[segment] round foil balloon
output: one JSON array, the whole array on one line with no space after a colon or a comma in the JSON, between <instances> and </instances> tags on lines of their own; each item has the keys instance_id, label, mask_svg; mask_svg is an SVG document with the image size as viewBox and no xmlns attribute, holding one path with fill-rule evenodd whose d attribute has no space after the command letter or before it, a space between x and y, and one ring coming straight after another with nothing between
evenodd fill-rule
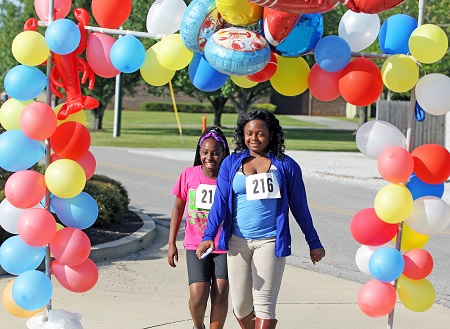
<instances>
[{"instance_id":1,"label":"round foil balloon","mask_svg":"<svg viewBox=\"0 0 450 329\"><path fill-rule=\"evenodd\" d=\"M312 13L319 13L331 11L333 9L339 4L340 0L325 0L317 1L305 0L249 0L249 1L257 4L264 7L269 7L278 10L293 13L305 14Z\"/></svg>"},{"instance_id":2,"label":"round foil balloon","mask_svg":"<svg viewBox=\"0 0 450 329\"><path fill-rule=\"evenodd\" d=\"M231 27L219 31L214 34L207 43L204 50L206 59L218 71L232 75L251 75L263 69L270 60L270 49L266 40L258 33L242 28Z\"/></svg>"}]
</instances>

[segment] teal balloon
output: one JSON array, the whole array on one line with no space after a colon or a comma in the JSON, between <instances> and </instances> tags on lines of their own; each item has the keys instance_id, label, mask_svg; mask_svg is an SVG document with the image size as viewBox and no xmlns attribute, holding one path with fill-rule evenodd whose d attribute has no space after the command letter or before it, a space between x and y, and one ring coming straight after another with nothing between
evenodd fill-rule
<instances>
[{"instance_id":1,"label":"teal balloon","mask_svg":"<svg viewBox=\"0 0 450 329\"><path fill-rule=\"evenodd\" d=\"M10 274L17 275L27 271L36 269L42 262L45 256L45 247L34 247L27 244L21 239L19 235L15 235L4 241L0 248L0 264L3 269Z\"/></svg>"},{"instance_id":2,"label":"teal balloon","mask_svg":"<svg viewBox=\"0 0 450 329\"><path fill-rule=\"evenodd\" d=\"M31 311L40 309L46 306L49 302L52 296L53 288L50 278L44 273L36 270L30 270L19 275L15 280L12 287L12 296L17 305L23 309Z\"/></svg>"},{"instance_id":3,"label":"teal balloon","mask_svg":"<svg viewBox=\"0 0 450 329\"><path fill-rule=\"evenodd\" d=\"M47 45L51 51L57 54L61 55L65 55L70 53L74 51L78 46L80 42L81 38L81 34L79 29L77 25L72 21L68 19L57 19L50 23L46 30L45 34L45 38Z\"/></svg>"},{"instance_id":4,"label":"teal balloon","mask_svg":"<svg viewBox=\"0 0 450 329\"><path fill-rule=\"evenodd\" d=\"M26 170L38 162L45 154L45 149L39 141L33 140L28 137L20 130L8 130L0 135L0 167L8 171L15 172L21 170Z\"/></svg>"},{"instance_id":5,"label":"teal balloon","mask_svg":"<svg viewBox=\"0 0 450 329\"><path fill-rule=\"evenodd\" d=\"M118 70L124 73L132 73L136 71L141 67L144 62L146 54L145 53L145 49L140 40L135 37L131 35L125 35L114 42L110 52L110 57L112 65Z\"/></svg>"},{"instance_id":6,"label":"teal balloon","mask_svg":"<svg viewBox=\"0 0 450 329\"><path fill-rule=\"evenodd\" d=\"M4 85L6 93L11 97L20 101L24 101L31 100L35 98L43 91L47 84L47 78L45 74L37 68L24 65L18 65L9 70L6 75L4 81Z\"/></svg>"},{"instance_id":7,"label":"teal balloon","mask_svg":"<svg viewBox=\"0 0 450 329\"><path fill-rule=\"evenodd\" d=\"M308 53L313 50L322 37L324 30L322 15L318 13L316 14L306 14L302 15L293 29L285 39L275 47L275 51L282 56L287 57L298 57Z\"/></svg>"},{"instance_id":8,"label":"teal balloon","mask_svg":"<svg viewBox=\"0 0 450 329\"><path fill-rule=\"evenodd\" d=\"M98 205L94 198L86 192L82 192L73 198L61 198L54 195L51 199L51 205L58 217L65 226L78 228L81 229L86 229L94 224L98 216Z\"/></svg>"}]
</instances>

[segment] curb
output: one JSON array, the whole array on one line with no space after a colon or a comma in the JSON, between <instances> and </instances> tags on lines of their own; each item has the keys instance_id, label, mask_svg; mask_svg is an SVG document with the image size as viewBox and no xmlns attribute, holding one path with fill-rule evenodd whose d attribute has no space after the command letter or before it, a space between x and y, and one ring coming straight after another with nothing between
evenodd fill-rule
<instances>
[{"instance_id":1,"label":"curb","mask_svg":"<svg viewBox=\"0 0 450 329\"><path fill-rule=\"evenodd\" d=\"M120 258L144 248L152 242L156 236L156 225L153 219L138 209L131 206L129 206L129 210L134 212L143 220L143 226L137 231L129 235L118 240L92 246L89 258L96 263L99 262L112 259ZM0 276L12 275L0 267ZM45 259L37 269L40 270L45 270Z\"/></svg>"}]
</instances>

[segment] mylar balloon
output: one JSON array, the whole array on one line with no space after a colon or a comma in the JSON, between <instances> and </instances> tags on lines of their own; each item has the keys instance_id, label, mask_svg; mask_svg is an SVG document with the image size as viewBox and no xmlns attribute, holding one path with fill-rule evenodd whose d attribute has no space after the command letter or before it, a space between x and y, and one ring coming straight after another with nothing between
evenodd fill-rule
<instances>
[{"instance_id":1,"label":"mylar balloon","mask_svg":"<svg viewBox=\"0 0 450 329\"><path fill-rule=\"evenodd\" d=\"M304 92L308 86L308 77L310 70L307 62L302 57L288 58L277 55L278 68L270 80L272 87L279 93L285 96L295 96Z\"/></svg>"},{"instance_id":2,"label":"mylar balloon","mask_svg":"<svg viewBox=\"0 0 450 329\"><path fill-rule=\"evenodd\" d=\"M128 18L131 13L132 7L132 0L93 0L91 5L92 7L92 13L96 21L101 27L115 29L119 28Z\"/></svg>"},{"instance_id":3,"label":"mylar balloon","mask_svg":"<svg viewBox=\"0 0 450 329\"><path fill-rule=\"evenodd\" d=\"M140 69L140 73L143 79L149 84L153 86L161 86L167 84L174 76L176 71L167 69L161 65L157 57L157 51L160 43L157 43L146 51L146 56L143 64Z\"/></svg>"},{"instance_id":4,"label":"mylar balloon","mask_svg":"<svg viewBox=\"0 0 450 329\"><path fill-rule=\"evenodd\" d=\"M180 26L180 35L186 47L193 52L203 52L205 46L208 39L217 31L225 27L226 22L219 13L217 9L215 0L194 0L188 6L183 16Z\"/></svg>"},{"instance_id":5,"label":"mylar balloon","mask_svg":"<svg viewBox=\"0 0 450 329\"><path fill-rule=\"evenodd\" d=\"M383 87L383 82L381 77L381 73L377 65L369 59L365 58L356 58L349 63L342 71L339 81L339 89L342 96L348 103L358 106L366 106L376 101L382 93Z\"/></svg>"},{"instance_id":6,"label":"mylar balloon","mask_svg":"<svg viewBox=\"0 0 450 329\"><path fill-rule=\"evenodd\" d=\"M381 70L382 79L385 86L392 91L400 93L408 91L412 89L416 84L419 78L419 69L417 63L407 55L399 54L398 55L394 55L385 60Z\"/></svg>"},{"instance_id":7,"label":"mylar balloon","mask_svg":"<svg viewBox=\"0 0 450 329\"><path fill-rule=\"evenodd\" d=\"M371 1L363 0L349 0L345 2L345 6L351 10L358 13L360 12L365 13L372 14L384 11L392 8L398 5L405 0L369 0Z\"/></svg>"},{"instance_id":8,"label":"mylar balloon","mask_svg":"<svg viewBox=\"0 0 450 329\"><path fill-rule=\"evenodd\" d=\"M47 84L47 78L45 74L37 68L23 65L18 65L8 71L4 79L4 85L6 93L11 97L20 101L28 101L35 98L43 91Z\"/></svg>"},{"instance_id":9,"label":"mylar balloon","mask_svg":"<svg viewBox=\"0 0 450 329\"><path fill-rule=\"evenodd\" d=\"M417 28L418 24L417 20L410 16L405 14L398 14L390 17L386 20L384 22L381 26L378 38L379 43L381 51L386 54L409 54L409 49L408 43L412 32Z\"/></svg>"},{"instance_id":10,"label":"mylar balloon","mask_svg":"<svg viewBox=\"0 0 450 329\"><path fill-rule=\"evenodd\" d=\"M253 74L245 76L250 80L256 82L263 82L267 81L274 75L276 71L278 66L277 63L277 59L276 55L272 52L271 51L270 59L269 61L263 69Z\"/></svg>"},{"instance_id":11,"label":"mylar balloon","mask_svg":"<svg viewBox=\"0 0 450 329\"><path fill-rule=\"evenodd\" d=\"M54 0L54 14L55 18L62 18L66 17L70 10L72 5L72 0ZM34 6L36 13L41 21L48 21L49 7L49 0L34 0Z\"/></svg>"},{"instance_id":12,"label":"mylar balloon","mask_svg":"<svg viewBox=\"0 0 450 329\"><path fill-rule=\"evenodd\" d=\"M365 123L357 130L356 137L356 144L361 153L373 159L377 159L382 151L389 146L398 146L406 149L406 136L395 126L388 122L380 120L373 120Z\"/></svg>"},{"instance_id":13,"label":"mylar balloon","mask_svg":"<svg viewBox=\"0 0 450 329\"><path fill-rule=\"evenodd\" d=\"M276 10L265 6L263 13L263 23L262 21L264 35L267 40L272 46L276 46L286 38L294 28L301 16L300 14L295 14L287 12Z\"/></svg>"},{"instance_id":14,"label":"mylar balloon","mask_svg":"<svg viewBox=\"0 0 450 329\"><path fill-rule=\"evenodd\" d=\"M424 63L434 63L438 61L446 54L448 47L448 38L444 30L439 26L432 24L425 24L420 26L412 32L409 41L409 48L412 56L418 61Z\"/></svg>"},{"instance_id":15,"label":"mylar balloon","mask_svg":"<svg viewBox=\"0 0 450 329\"><path fill-rule=\"evenodd\" d=\"M295 26L285 39L280 42L275 48L276 52L285 57L297 57L308 53L315 48L317 44L322 37L323 33L323 19L321 14L304 14L306 15L301 15Z\"/></svg>"},{"instance_id":16,"label":"mylar balloon","mask_svg":"<svg viewBox=\"0 0 450 329\"><path fill-rule=\"evenodd\" d=\"M387 315L394 309L396 301L396 293L395 289L393 285L387 282L381 282L377 280L371 280L363 285L360 290L358 294L358 304L362 312L371 317L375 318L382 317Z\"/></svg>"},{"instance_id":17,"label":"mylar balloon","mask_svg":"<svg viewBox=\"0 0 450 329\"><path fill-rule=\"evenodd\" d=\"M202 53L195 53L191 62L189 65L188 70L189 77L194 86L198 89L207 92L215 91L223 86L228 78L228 75L220 72L210 65Z\"/></svg>"},{"instance_id":18,"label":"mylar balloon","mask_svg":"<svg viewBox=\"0 0 450 329\"><path fill-rule=\"evenodd\" d=\"M57 54L64 55L68 54L72 52L77 48L79 44L81 39L81 35L80 31L78 27L73 21L66 19L59 19L50 23L46 30L45 35L45 39L49 49L53 52Z\"/></svg>"},{"instance_id":19,"label":"mylar balloon","mask_svg":"<svg viewBox=\"0 0 450 329\"><path fill-rule=\"evenodd\" d=\"M424 144L414 149L411 154L414 162L414 173L423 181L429 184L439 184L446 181L450 175L450 153L446 148L438 144Z\"/></svg>"},{"instance_id":20,"label":"mylar balloon","mask_svg":"<svg viewBox=\"0 0 450 329\"><path fill-rule=\"evenodd\" d=\"M314 13L321 13L330 11L336 7L339 3L339 0L322 0L318 1L304 0L253 0L249 1L264 7L269 7L278 10L293 13L305 14Z\"/></svg>"},{"instance_id":21,"label":"mylar balloon","mask_svg":"<svg viewBox=\"0 0 450 329\"><path fill-rule=\"evenodd\" d=\"M153 2L149 10L147 15L146 24L147 32L153 35L158 36L162 36L171 34L176 32L180 29L180 25L183 15L187 8L186 3L182 0L162 0Z\"/></svg>"},{"instance_id":22,"label":"mylar balloon","mask_svg":"<svg viewBox=\"0 0 450 329\"><path fill-rule=\"evenodd\" d=\"M263 14L263 7L251 2L244 0L216 0L217 9L225 21L233 25L237 26L241 26L250 25L258 22L262 18Z\"/></svg>"},{"instance_id":23,"label":"mylar balloon","mask_svg":"<svg viewBox=\"0 0 450 329\"><path fill-rule=\"evenodd\" d=\"M26 310L34 310L39 309L47 305L51 298L53 290L52 284L50 278L43 272L35 270L30 270L21 274L16 278L12 288L13 297L18 306Z\"/></svg>"},{"instance_id":24,"label":"mylar balloon","mask_svg":"<svg viewBox=\"0 0 450 329\"><path fill-rule=\"evenodd\" d=\"M404 221L415 231L425 235L435 235L440 233L446 229L450 223L450 206L442 199L432 196L425 196L414 200L414 201L411 213Z\"/></svg>"},{"instance_id":25,"label":"mylar balloon","mask_svg":"<svg viewBox=\"0 0 450 329\"><path fill-rule=\"evenodd\" d=\"M360 51L370 46L377 38L380 28L380 20L377 14L356 13L349 10L341 18L338 29L338 36L346 40L350 47L351 51L356 52Z\"/></svg>"},{"instance_id":26,"label":"mylar balloon","mask_svg":"<svg viewBox=\"0 0 450 329\"><path fill-rule=\"evenodd\" d=\"M319 40L314 50L314 57L316 62L323 70L331 72L335 72L340 71L347 66L350 61L351 57L351 51L350 47L346 41L342 38L338 36L330 35Z\"/></svg>"},{"instance_id":27,"label":"mylar balloon","mask_svg":"<svg viewBox=\"0 0 450 329\"><path fill-rule=\"evenodd\" d=\"M86 57L89 65L96 75L106 78L111 78L116 76L121 72L115 68L111 61L111 57L110 53L112 47L116 41L116 39L109 35L101 33L95 32L89 35L87 43L86 52Z\"/></svg>"},{"instance_id":28,"label":"mylar balloon","mask_svg":"<svg viewBox=\"0 0 450 329\"><path fill-rule=\"evenodd\" d=\"M35 31L25 31L18 34L14 39L12 45L12 52L15 59L20 63L29 66L34 66L39 65L46 61L50 54L50 50L47 45L44 36L39 33Z\"/></svg>"},{"instance_id":29,"label":"mylar balloon","mask_svg":"<svg viewBox=\"0 0 450 329\"><path fill-rule=\"evenodd\" d=\"M21 101L11 98L4 102L0 109L0 125L6 130L20 130L20 117L23 110L27 105L33 102L32 100L28 101Z\"/></svg>"},{"instance_id":30,"label":"mylar balloon","mask_svg":"<svg viewBox=\"0 0 450 329\"><path fill-rule=\"evenodd\" d=\"M391 224L398 223L406 219L411 214L413 207L413 201L412 196L408 189L404 185L396 184L389 184L379 190L374 200L374 208L377 215L381 220Z\"/></svg>"},{"instance_id":31,"label":"mylar balloon","mask_svg":"<svg viewBox=\"0 0 450 329\"><path fill-rule=\"evenodd\" d=\"M331 72L324 70L316 63L312 67L308 77L308 86L310 91L313 96L319 100L324 101L332 101L340 96L339 85L339 80L341 71Z\"/></svg>"},{"instance_id":32,"label":"mylar balloon","mask_svg":"<svg viewBox=\"0 0 450 329\"><path fill-rule=\"evenodd\" d=\"M205 56L209 63L217 70L223 73L234 75L249 75L260 71L266 66L270 59L270 48L266 40L258 33L242 28L231 27L220 30L212 35L205 45L204 52Z\"/></svg>"},{"instance_id":33,"label":"mylar balloon","mask_svg":"<svg viewBox=\"0 0 450 329\"><path fill-rule=\"evenodd\" d=\"M118 70L124 73L132 73L138 70L142 65L145 59L145 49L139 39L132 35L125 35L114 42L110 52L110 57L112 65Z\"/></svg>"},{"instance_id":34,"label":"mylar balloon","mask_svg":"<svg viewBox=\"0 0 450 329\"><path fill-rule=\"evenodd\" d=\"M422 109L426 112L433 115L444 115L450 111L450 93L447 91L450 90L450 77L437 73L431 73L420 78L415 87L415 92L417 101Z\"/></svg>"}]
</instances>

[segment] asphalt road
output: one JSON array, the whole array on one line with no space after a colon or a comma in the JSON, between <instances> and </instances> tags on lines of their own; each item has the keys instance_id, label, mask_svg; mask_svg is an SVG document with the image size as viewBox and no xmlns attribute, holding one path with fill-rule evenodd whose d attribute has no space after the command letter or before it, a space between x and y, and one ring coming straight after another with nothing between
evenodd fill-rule
<instances>
[{"instance_id":1,"label":"asphalt road","mask_svg":"<svg viewBox=\"0 0 450 329\"><path fill-rule=\"evenodd\" d=\"M304 178L310 207L316 227L327 252L326 256L319 266L312 266L309 259L309 253L301 231L296 224L292 222L293 247L293 255L288 258L288 263L295 266L362 283L366 282L371 278L359 270L355 262L355 254L360 245L352 237L349 230L349 225L352 218L357 212L365 208L372 207L377 190L360 184L352 184L352 180L347 177L319 178L305 174ZM97 174L104 174L121 181L128 190L132 205L140 209L145 213L153 217L157 223L168 227L174 200L171 190L178 176L185 167L192 165L194 153L187 150L182 151L169 149L163 150L128 149L101 147L90 147L97 161ZM450 265L448 261L450 254L450 233L448 229L441 234L429 238L426 248L434 258L434 269L428 278L434 286L436 291L436 302L450 308L450 283L447 276L450 271ZM324 163L337 160L324 158ZM340 157L339 161L347 161ZM301 167L308 166L304 162ZM188 156L192 153L192 159Z\"/></svg>"}]
</instances>

